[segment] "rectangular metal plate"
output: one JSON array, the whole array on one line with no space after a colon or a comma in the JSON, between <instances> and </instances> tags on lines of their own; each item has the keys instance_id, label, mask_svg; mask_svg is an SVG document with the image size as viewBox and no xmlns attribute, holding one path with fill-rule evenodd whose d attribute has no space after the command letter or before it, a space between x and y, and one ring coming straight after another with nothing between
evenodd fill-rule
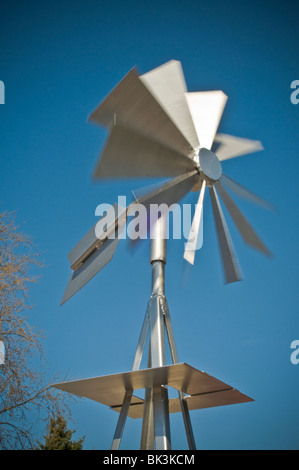
<instances>
[{"instance_id":1,"label":"rectangular metal plate","mask_svg":"<svg viewBox=\"0 0 299 470\"><path fill-rule=\"evenodd\" d=\"M237 390L232 388L232 389L220 391L217 392L194 396L186 398L189 410L202 409L212 407L252 402L255 400L243 394ZM175 408L179 411L178 407L177 405L172 412L175 412Z\"/></svg>"},{"instance_id":2,"label":"rectangular metal plate","mask_svg":"<svg viewBox=\"0 0 299 470\"><path fill-rule=\"evenodd\" d=\"M54 384L52 385L57 388L82 397L86 397L104 404L111 407L117 411L120 411L124 396L126 390L135 390L166 385L193 396L187 398L188 408L193 409L204 408L228 404L239 403L252 400L226 384L211 376L192 367L184 363L162 367L139 370L105 376ZM143 400L135 396L133 396L128 416L138 418L142 416L143 412ZM180 404L178 399L170 399L170 412L175 412L180 411Z\"/></svg>"},{"instance_id":3,"label":"rectangular metal plate","mask_svg":"<svg viewBox=\"0 0 299 470\"><path fill-rule=\"evenodd\" d=\"M231 389L199 395L185 397L186 399L189 411L200 409L204 409L212 407L224 406L251 402L255 401L247 396L232 388ZM137 403L135 404L131 404L129 411L128 416L134 419L138 419L143 417L144 405L143 403ZM173 398L169 400L169 412L174 413L181 412L181 407L179 398ZM121 412L121 406L117 407L112 407L113 411Z\"/></svg>"}]
</instances>

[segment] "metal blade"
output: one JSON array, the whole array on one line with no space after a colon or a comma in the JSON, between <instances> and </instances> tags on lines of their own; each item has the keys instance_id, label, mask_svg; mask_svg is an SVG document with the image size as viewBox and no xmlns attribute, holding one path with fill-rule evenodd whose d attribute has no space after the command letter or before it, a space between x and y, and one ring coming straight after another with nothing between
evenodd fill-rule
<instances>
[{"instance_id":1,"label":"metal blade","mask_svg":"<svg viewBox=\"0 0 299 470\"><path fill-rule=\"evenodd\" d=\"M115 252L125 226L126 220L126 210L117 218L117 228L114 239L107 238L95 247L93 251L90 252L88 256L78 268L73 271L65 291L60 305L64 304L68 300L83 287L102 269L110 262ZM91 232L90 230L87 235Z\"/></svg>"},{"instance_id":2,"label":"metal blade","mask_svg":"<svg viewBox=\"0 0 299 470\"><path fill-rule=\"evenodd\" d=\"M192 188L198 179L198 174L197 169L193 171L168 181L161 186L147 194L142 193L142 195L138 198L138 190L133 193L136 199L137 200L128 206L127 211L128 216L134 213L138 208L138 203L144 206L146 210L145 214L146 220L140 220L143 232L139 238L130 240L130 247L133 248L135 247L140 238L146 238L146 233L150 234L151 227L156 221L157 210L150 210L158 208L161 215L167 214L172 204L178 203Z\"/></svg>"},{"instance_id":3,"label":"metal blade","mask_svg":"<svg viewBox=\"0 0 299 470\"><path fill-rule=\"evenodd\" d=\"M226 283L230 283L237 282L242 280L241 270L239 264L228 229L221 206L219 202L217 193L215 188L212 185L209 189L210 193L213 211L215 220L216 228L220 249L223 265L225 275Z\"/></svg>"},{"instance_id":4,"label":"metal blade","mask_svg":"<svg viewBox=\"0 0 299 470\"><path fill-rule=\"evenodd\" d=\"M106 238L113 238L116 232L119 220L123 220L120 216L125 217L126 213L126 209L117 204L110 207L104 216L100 218L97 222L77 244L71 251L68 256L71 267L71 269L75 270L79 268L91 254L97 250ZM101 227L105 227L105 230L98 230L99 224L99 220L103 222Z\"/></svg>"},{"instance_id":5,"label":"metal blade","mask_svg":"<svg viewBox=\"0 0 299 470\"><path fill-rule=\"evenodd\" d=\"M202 187L196 207L194 215L190 232L186 246L184 254L184 259L186 259L190 264L194 264L195 255L195 251L201 248L203 243L203 202L206 184L204 180Z\"/></svg>"},{"instance_id":6,"label":"metal blade","mask_svg":"<svg viewBox=\"0 0 299 470\"><path fill-rule=\"evenodd\" d=\"M147 73L140 76L140 78L161 105L162 106L193 148L197 148L199 144L197 135L190 112L186 99L185 94L188 90L186 85L181 63L175 60L172 60Z\"/></svg>"},{"instance_id":7,"label":"metal blade","mask_svg":"<svg viewBox=\"0 0 299 470\"><path fill-rule=\"evenodd\" d=\"M217 182L216 185L218 191L224 203L232 218L244 241L244 242L268 256L272 256L270 252L261 240L244 216L233 200L228 193L221 184L220 182Z\"/></svg>"},{"instance_id":8,"label":"metal blade","mask_svg":"<svg viewBox=\"0 0 299 470\"><path fill-rule=\"evenodd\" d=\"M229 177L223 174L221 175L220 181L226 185L229 189L237 195L249 201L259 205L269 210L273 211L277 211L277 209L274 205L252 192Z\"/></svg>"},{"instance_id":9,"label":"metal blade","mask_svg":"<svg viewBox=\"0 0 299 470\"><path fill-rule=\"evenodd\" d=\"M259 141L236 137L224 134L216 134L215 141L212 150L216 153L220 161L221 161L241 156L254 153L260 151L264 149L262 143Z\"/></svg>"},{"instance_id":10,"label":"metal blade","mask_svg":"<svg viewBox=\"0 0 299 470\"><path fill-rule=\"evenodd\" d=\"M110 127L118 123L125 123L127 127L131 128L186 156L193 155L193 148L183 135L140 78L133 68L104 100L89 117L89 120L94 121L105 126Z\"/></svg>"},{"instance_id":11,"label":"metal blade","mask_svg":"<svg viewBox=\"0 0 299 470\"><path fill-rule=\"evenodd\" d=\"M198 137L200 146L202 148L206 148L210 150L212 146L227 100L227 96L221 91L216 91L198 92L186 93L186 98L193 120Z\"/></svg>"},{"instance_id":12,"label":"metal blade","mask_svg":"<svg viewBox=\"0 0 299 470\"><path fill-rule=\"evenodd\" d=\"M185 172L190 171L194 168L194 164L192 160L176 151L162 145L160 143L132 130L117 124L112 129L95 171L94 178L143 177L167 177L180 175Z\"/></svg>"},{"instance_id":13,"label":"metal blade","mask_svg":"<svg viewBox=\"0 0 299 470\"><path fill-rule=\"evenodd\" d=\"M61 302L61 305L69 299L91 280L100 270L110 262L114 254L116 249L119 242L118 237L114 240L109 240L94 254L79 269L75 271L73 271Z\"/></svg>"},{"instance_id":14,"label":"metal blade","mask_svg":"<svg viewBox=\"0 0 299 470\"><path fill-rule=\"evenodd\" d=\"M135 208L135 204L140 204L144 205L147 209L151 207L149 206L155 204L159 205L163 204L169 206L176 203L184 197L190 190L194 185L197 179L198 171L195 170L179 176L176 178L172 179L150 193L145 195L138 199L128 207L128 216Z\"/></svg>"}]
</instances>

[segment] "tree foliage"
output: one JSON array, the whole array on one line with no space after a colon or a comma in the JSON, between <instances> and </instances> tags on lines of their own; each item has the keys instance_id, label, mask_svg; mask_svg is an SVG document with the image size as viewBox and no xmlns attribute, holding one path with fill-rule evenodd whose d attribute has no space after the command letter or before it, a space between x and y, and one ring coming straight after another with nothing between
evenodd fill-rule
<instances>
[{"instance_id":1,"label":"tree foliage","mask_svg":"<svg viewBox=\"0 0 299 470\"><path fill-rule=\"evenodd\" d=\"M82 450L83 443L84 437L76 441L72 441L72 436L74 431L67 429L67 421L61 414L56 417L51 417L50 420L47 432L47 435L44 436L45 444L39 443L40 450Z\"/></svg>"},{"instance_id":2,"label":"tree foliage","mask_svg":"<svg viewBox=\"0 0 299 470\"><path fill-rule=\"evenodd\" d=\"M59 392L51 387L45 377L44 367L41 363L42 354L41 333L29 324L24 314L30 308L28 304L28 289L30 284L36 280L31 273L33 268L40 265L38 253L34 248L29 237L19 231L15 224L15 213L0 213L0 340L5 344L5 357L4 364L0 364L0 449L20 449L33 448L34 444L32 429L34 421L60 412L64 405ZM38 372L33 365L33 361L36 367L37 357L40 365Z\"/></svg>"}]
</instances>

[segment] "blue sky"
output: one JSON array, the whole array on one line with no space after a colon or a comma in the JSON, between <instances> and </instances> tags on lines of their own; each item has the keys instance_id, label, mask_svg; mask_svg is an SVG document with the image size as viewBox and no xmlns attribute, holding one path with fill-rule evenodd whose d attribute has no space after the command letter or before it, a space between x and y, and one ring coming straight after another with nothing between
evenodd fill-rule
<instances>
[{"instance_id":1,"label":"blue sky","mask_svg":"<svg viewBox=\"0 0 299 470\"><path fill-rule=\"evenodd\" d=\"M266 151L222 163L225 173L275 204L280 212L275 215L234 197L274 255L271 262L244 245L230 222L230 229L245 277L244 282L224 287L219 254L210 202L207 196L204 214L204 245L187 277L183 259L184 241L169 241L166 271L166 292L180 359L226 382L255 399L254 403L192 412L191 417L198 449L299 449L298 414L299 367L290 362L292 340L299 340L298 293L298 138L299 106L291 103L291 81L298 79L298 7L293 2L181 1L82 1L2 2L0 20L0 78L5 84L5 105L0 106L0 152L1 184L0 197L2 210L17 210L17 221L25 232L32 236L41 253L45 264L39 282L31 290L30 302L34 305L29 321L45 332L43 344L48 361L49 377L55 373L75 379L130 370L151 287L148 243L144 243L132 257L125 242L120 244L112 262L81 291L61 308L59 304L70 273L67 254L95 222L95 209L101 202L114 203L119 195L130 195L132 190L149 184L147 180L114 181L95 183L91 176L107 134L105 130L87 123L87 116L134 65L144 73L172 59L181 61L189 91L222 89L229 97L219 131L262 141ZM118 415L98 403L83 399L71 407L78 438L86 434L85 449L109 449ZM122 444L123 449L138 448L141 423L128 419ZM173 449L186 449L187 445L181 415L171 416ZM183 202L196 203L192 193Z\"/></svg>"}]
</instances>

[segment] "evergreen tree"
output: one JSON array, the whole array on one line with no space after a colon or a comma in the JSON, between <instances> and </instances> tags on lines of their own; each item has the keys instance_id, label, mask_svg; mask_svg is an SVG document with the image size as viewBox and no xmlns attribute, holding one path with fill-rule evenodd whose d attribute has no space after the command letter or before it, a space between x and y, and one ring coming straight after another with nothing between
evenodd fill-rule
<instances>
[{"instance_id":1,"label":"evergreen tree","mask_svg":"<svg viewBox=\"0 0 299 470\"><path fill-rule=\"evenodd\" d=\"M39 450L82 450L83 442L85 437L84 437L77 441L72 441L71 438L74 431L67 429L67 424L66 420L63 416L59 415L56 417L50 418L50 420L48 428L48 432L46 436L44 436L45 444L39 443Z\"/></svg>"}]
</instances>

